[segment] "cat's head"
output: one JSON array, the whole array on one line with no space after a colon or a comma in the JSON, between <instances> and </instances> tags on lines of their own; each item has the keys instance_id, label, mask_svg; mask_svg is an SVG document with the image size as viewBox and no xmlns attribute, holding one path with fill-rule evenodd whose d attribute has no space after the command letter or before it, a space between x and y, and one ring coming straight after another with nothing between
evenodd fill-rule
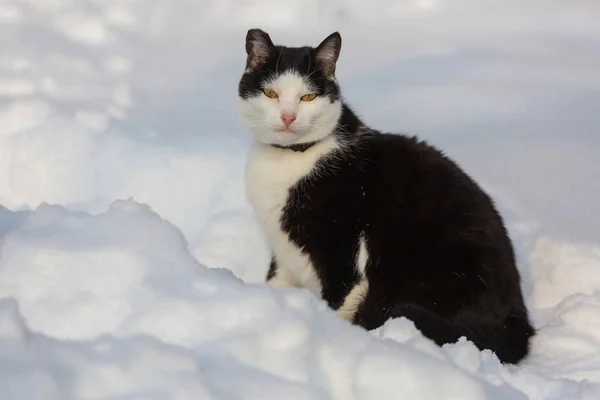
<instances>
[{"instance_id":1,"label":"cat's head","mask_svg":"<svg viewBox=\"0 0 600 400\"><path fill-rule=\"evenodd\" d=\"M336 32L328 36L316 47L290 47L274 45L267 33L259 29L249 29L246 38L246 48L247 58L246 67L238 87L241 117L260 143L286 145L310 142L320 140L331 134L339 119L342 107L339 88L335 78L335 70L341 47L341 36Z\"/></svg>"}]
</instances>

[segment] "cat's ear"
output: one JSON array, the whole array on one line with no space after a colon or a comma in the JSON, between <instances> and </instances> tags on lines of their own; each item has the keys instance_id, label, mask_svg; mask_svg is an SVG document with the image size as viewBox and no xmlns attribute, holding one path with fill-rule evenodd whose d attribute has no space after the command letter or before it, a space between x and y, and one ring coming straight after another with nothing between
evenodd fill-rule
<instances>
[{"instance_id":1,"label":"cat's ear","mask_svg":"<svg viewBox=\"0 0 600 400\"><path fill-rule=\"evenodd\" d=\"M334 75L337 61L340 53L342 40L341 36L338 32L334 32L324 39L315 50L315 57L321 68L327 77L332 78Z\"/></svg>"},{"instance_id":2,"label":"cat's ear","mask_svg":"<svg viewBox=\"0 0 600 400\"><path fill-rule=\"evenodd\" d=\"M251 70L255 69L266 62L271 52L275 47L267 33L260 29L249 29L246 36L246 42L247 64L246 69Z\"/></svg>"}]
</instances>

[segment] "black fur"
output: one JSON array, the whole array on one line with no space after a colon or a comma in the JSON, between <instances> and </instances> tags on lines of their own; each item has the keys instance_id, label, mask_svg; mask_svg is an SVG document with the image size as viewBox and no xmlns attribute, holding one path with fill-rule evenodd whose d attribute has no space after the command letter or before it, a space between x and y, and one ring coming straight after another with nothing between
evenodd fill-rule
<instances>
[{"instance_id":1,"label":"black fur","mask_svg":"<svg viewBox=\"0 0 600 400\"><path fill-rule=\"evenodd\" d=\"M318 161L317 171L303 179L291 190L281 223L291 240L309 255L323 286L323 297L333 309L339 308L350 290L361 278L355 263L360 237L365 236L369 258L365 269L370 289L352 322L369 330L380 327L387 319L404 316L412 320L422 333L440 345L453 342L464 335L481 349L492 349L503 363L517 363L528 355L530 339L534 334L524 302L512 244L502 219L491 198L454 162L434 147L414 137L380 132L365 126L348 106L344 104L342 115L333 134L345 145ZM251 96L259 88L262 79L278 70L293 69L313 75L323 92L340 94L336 83L321 76L307 60L312 48L286 48L278 45L262 67L243 76L239 85L240 96ZM268 277L276 273L277 260L272 259Z\"/></svg>"}]
</instances>

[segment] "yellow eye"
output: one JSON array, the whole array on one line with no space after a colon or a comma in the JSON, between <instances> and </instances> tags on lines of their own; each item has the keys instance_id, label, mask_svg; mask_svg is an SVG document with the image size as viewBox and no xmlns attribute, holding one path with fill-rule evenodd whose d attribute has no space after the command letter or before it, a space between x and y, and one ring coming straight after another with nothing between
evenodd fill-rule
<instances>
[{"instance_id":1,"label":"yellow eye","mask_svg":"<svg viewBox=\"0 0 600 400\"><path fill-rule=\"evenodd\" d=\"M272 99L278 98L278 94L273 90L265 88L263 91L267 97L268 96L270 98L274 98Z\"/></svg>"},{"instance_id":2,"label":"yellow eye","mask_svg":"<svg viewBox=\"0 0 600 400\"><path fill-rule=\"evenodd\" d=\"M311 101L315 99L316 95L316 93L310 93L312 94L307 94L302 96L300 99L303 101Z\"/></svg>"}]
</instances>

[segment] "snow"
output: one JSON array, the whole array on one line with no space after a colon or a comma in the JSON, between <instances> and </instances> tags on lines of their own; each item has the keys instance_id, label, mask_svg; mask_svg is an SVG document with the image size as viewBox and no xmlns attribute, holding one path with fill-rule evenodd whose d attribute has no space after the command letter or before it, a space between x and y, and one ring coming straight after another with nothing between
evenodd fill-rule
<instances>
[{"instance_id":1,"label":"snow","mask_svg":"<svg viewBox=\"0 0 600 400\"><path fill-rule=\"evenodd\" d=\"M0 308L0 395L3 399L397 399L600 399L600 290L599 135L600 3L580 0L576 7L558 0L377 1L369 5L353 0L306 1L242 0L192 2L183 0L5 0L0 6ZM293 44L315 43L339 28L344 42L337 72L345 96L368 123L383 129L415 132L446 150L491 191L504 215L516 245L526 298L538 331L529 360L517 367L501 365L490 351L479 351L467 340L437 348L406 319L391 320L374 332L366 332L345 322L306 290L291 288L272 289L262 283L269 255L244 193L243 172L249 136L236 114L236 85L243 67L245 31L256 25L268 30L275 41Z\"/></svg>"}]
</instances>

